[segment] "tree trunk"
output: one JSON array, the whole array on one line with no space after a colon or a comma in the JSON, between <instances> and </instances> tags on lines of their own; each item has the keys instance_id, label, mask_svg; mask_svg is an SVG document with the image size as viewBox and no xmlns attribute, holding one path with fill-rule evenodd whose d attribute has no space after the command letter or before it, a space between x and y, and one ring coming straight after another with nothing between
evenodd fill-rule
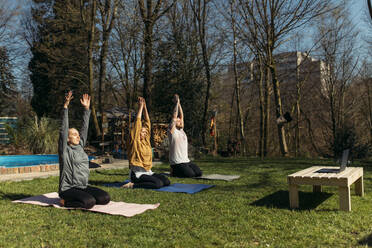
<instances>
[{"instance_id":1,"label":"tree trunk","mask_svg":"<svg viewBox=\"0 0 372 248\"><path fill-rule=\"evenodd\" d=\"M238 117L239 127L240 134L239 132L240 137L239 139L243 148L243 155L247 154L246 153L246 144L244 132L244 121L242 117L240 101L240 81L237 70L237 53L236 42L237 44L236 37L236 31L235 20L233 12L233 7L234 3L232 2L230 3L231 19L231 23L233 34L233 60L234 76L236 92L237 113Z\"/></svg>"},{"instance_id":2,"label":"tree trunk","mask_svg":"<svg viewBox=\"0 0 372 248\"><path fill-rule=\"evenodd\" d=\"M201 46L202 52L202 56L205 72L207 83L206 95L204 105L204 110L203 114L201 132L202 130L202 142L204 147L206 144L207 121L208 108L210 93L211 83L211 78L209 58L208 56L205 32L207 6L208 0L202 0L204 1L199 0L197 4L197 9L194 5L192 7L197 25L199 40Z\"/></svg>"},{"instance_id":3,"label":"tree trunk","mask_svg":"<svg viewBox=\"0 0 372 248\"><path fill-rule=\"evenodd\" d=\"M269 125L270 117L270 107L271 89L271 85L269 81L269 79L270 71L268 67L267 70L266 77L264 77L265 86L264 107L265 108L264 111L265 111L264 118L264 131L263 136L264 134L263 140L264 144L263 145L263 156L266 157L268 153L268 149L269 139L270 135L269 134L270 129Z\"/></svg>"},{"instance_id":4,"label":"tree trunk","mask_svg":"<svg viewBox=\"0 0 372 248\"><path fill-rule=\"evenodd\" d=\"M145 23L144 40L144 61L145 59L144 66L144 77L143 96L146 101L148 112L151 113L152 99L151 100L152 80L152 61L153 53L152 55L153 45L153 25L148 23Z\"/></svg>"},{"instance_id":5,"label":"tree trunk","mask_svg":"<svg viewBox=\"0 0 372 248\"><path fill-rule=\"evenodd\" d=\"M330 96L330 111L331 117L332 133L333 138L332 136L332 138L335 143L336 135L336 120L335 105L334 101L333 92Z\"/></svg>"},{"instance_id":6,"label":"tree trunk","mask_svg":"<svg viewBox=\"0 0 372 248\"><path fill-rule=\"evenodd\" d=\"M233 94L231 100L230 116L229 124L228 139L228 140L232 140L231 137L232 133L231 135L232 123L233 115L234 103L236 88L234 88Z\"/></svg>"},{"instance_id":7,"label":"tree trunk","mask_svg":"<svg viewBox=\"0 0 372 248\"><path fill-rule=\"evenodd\" d=\"M370 89L369 82L366 82L368 102L368 112L367 121L369 129L369 136L370 144L372 144L372 101Z\"/></svg>"},{"instance_id":8,"label":"tree trunk","mask_svg":"<svg viewBox=\"0 0 372 248\"><path fill-rule=\"evenodd\" d=\"M200 37L201 41L202 50L203 56L203 60L207 82L206 97L205 96L204 110L202 124L203 125L202 130L202 140L204 147L206 144L206 127L208 108L210 92L211 85L211 81L210 68L205 41L204 34L203 35L199 32Z\"/></svg>"},{"instance_id":9,"label":"tree trunk","mask_svg":"<svg viewBox=\"0 0 372 248\"><path fill-rule=\"evenodd\" d=\"M235 80L236 96L237 112L239 124L240 136L240 140L243 147L243 155L247 154L246 153L246 149L244 129L244 121L242 117L240 99L240 81L238 77L236 65L237 61L236 60L237 54L236 49L235 34L235 30L234 32L234 76Z\"/></svg>"},{"instance_id":10,"label":"tree trunk","mask_svg":"<svg viewBox=\"0 0 372 248\"><path fill-rule=\"evenodd\" d=\"M278 118L283 115L281 98L280 93L280 86L279 82L277 78L276 70L276 66L271 53L270 56L270 63L269 67L271 74L271 78L274 92L275 106L276 114L276 118ZM280 149L282 156L288 156L288 150L286 140L285 130L283 125L277 124L279 141Z\"/></svg>"},{"instance_id":11,"label":"tree trunk","mask_svg":"<svg viewBox=\"0 0 372 248\"><path fill-rule=\"evenodd\" d=\"M153 56L152 52L153 48L153 28L157 20L162 16L172 7L175 2L175 0L170 4L161 12L160 11L162 6L164 2L163 0L157 0L153 7L153 0L146 0L146 8L144 0L138 0L138 3L141 17L144 24L143 38L144 48L144 76L143 97L145 98L149 114L151 114L152 105L152 101L151 94L153 86L152 77L152 60Z\"/></svg>"},{"instance_id":12,"label":"tree trunk","mask_svg":"<svg viewBox=\"0 0 372 248\"><path fill-rule=\"evenodd\" d=\"M263 70L261 58L259 58L258 66L260 71L258 82L259 90L259 97L260 107L259 105L260 111L260 132L259 151L259 155L263 161L265 155L264 150L264 140L265 120L265 99L263 83L264 77L264 72ZM253 72L255 75L254 71Z\"/></svg>"},{"instance_id":13,"label":"tree trunk","mask_svg":"<svg viewBox=\"0 0 372 248\"><path fill-rule=\"evenodd\" d=\"M91 11L89 16L90 18L90 23L88 35L88 68L89 72L88 79L89 90L89 94L91 98L91 111L93 120L94 128L95 126L96 135L99 136L101 135L101 131L99 125L96 112L95 98L94 83L94 72L93 53L93 49L95 37L95 19L97 7L96 0L92 0L91 3ZM81 10L82 22L86 22L83 11L83 7L84 3L81 0Z\"/></svg>"},{"instance_id":14,"label":"tree trunk","mask_svg":"<svg viewBox=\"0 0 372 248\"><path fill-rule=\"evenodd\" d=\"M298 157L300 150L300 108L301 90L301 83L299 82L299 78L297 73L297 82L296 86L297 90L296 107L296 119L295 138L295 157Z\"/></svg>"},{"instance_id":15,"label":"tree trunk","mask_svg":"<svg viewBox=\"0 0 372 248\"><path fill-rule=\"evenodd\" d=\"M96 5L96 0L93 0L92 2L91 19L89 37L88 57L89 63L89 93L91 97L91 106L93 121L95 127L96 133L97 136L101 135L101 129L100 129L97 117L95 104L94 77L93 51L93 47L95 36L95 27Z\"/></svg>"},{"instance_id":16,"label":"tree trunk","mask_svg":"<svg viewBox=\"0 0 372 248\"><path fill-rule=\"evenodd\" d=\"M106 75L107 58L108 50L108 44L111 31L113 27L113 23L115 19L117 6L115 2L112 10L111 4L111 0L106 0L105 5L105 12L101 11L101 15L102 21L102 43L99 62L100 62L99 79L99 109L101 116L101 131L102 151L104 151L104 142L105 128L108 129L104 122L107 122L105 114L104 115L105 107Z\"/></svg>"},{"instance_id":17,"label":"tree trunk","mask_svg":"<svg viewBox=\"0 0 372 248\"><path fill-rule=\"evenodd\" d=\"M299 123L300 117L300 102L299 95L296 101L296 115L297 120L296 120L295 137L295 157L299 157L298 156L300 152L300 121ZM298 95L299 93L299 87L298 90Z\"/></svg>"},{"instance_id":18,"label":"tree trunk","mask_svg":"<svg viewBox=\"0 0 372 248\"><path fill-rule=\"evenodd\" d=\"M215 112L214 117L214 142L212 154L215 156L217 155L218 148L217 135L217 129L216 125L217 115Z\"/></svg>"},{"instance_id":19,"label":"tree trunk","mask_svg":"<svg viewBox=\"0 0 372 248\"><path fill-rule=\"evenodd\" d=\"M103 37L103 41L101 49L100 57L100 61L99 82L99 109L101 116L101 140L103 144L102 145L102 151L104 151L104 145L105 125L106 117L104 113L105 109L105 88L106 68L106 63L107 55L108 43L107 36L104 31Z\"/></svg>"}]
</instances>

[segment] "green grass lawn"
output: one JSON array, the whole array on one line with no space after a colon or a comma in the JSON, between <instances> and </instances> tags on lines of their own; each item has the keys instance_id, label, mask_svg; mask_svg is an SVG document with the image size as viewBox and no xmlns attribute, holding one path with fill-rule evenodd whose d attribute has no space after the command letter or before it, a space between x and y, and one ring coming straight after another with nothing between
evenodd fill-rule
<instances>
[{"instance_id":1,"label":"green grass lawn","mask_svg":"<svg viewBox=\"0 0 372 248\"><path fill-rule=\"evenodd\" d=\"M217 186L192 195L188 194L160 192L138 189L107 188L102 185L108 182L122 181L128 177L128 169L91 171L90 183L109 192L112 200L134 203L160 203L159 208L130 218L100 214L78 210L66 210L22 204L12 204L11 200L57 191L58 177L18 182L0 182L0 247L341 247L372 246L372 193L372 168L366 163L354 163L354 166L364 166L364 177L365 197L356 196L352 187L352 212L339 211L339 201L337 187L323 187L323 193L311 193L311 186L300 186L300 210L289 210L288 190L286 178L287 175L315 164L332 165L331 161L320 160L272 159L263 162L258 159L240 159L206 158L196 161L206 174L239 174L242 178L229 182L171 178L171 182L213 184ZM154 172L163 172L168 170L168 164L153 167Z\"/></svg>"}]
</instances>

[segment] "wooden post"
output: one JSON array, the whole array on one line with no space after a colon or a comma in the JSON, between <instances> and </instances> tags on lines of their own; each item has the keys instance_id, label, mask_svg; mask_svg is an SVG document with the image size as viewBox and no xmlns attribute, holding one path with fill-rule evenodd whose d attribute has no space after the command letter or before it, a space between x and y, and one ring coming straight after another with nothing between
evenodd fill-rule
<instances>
[{"instance_id":1,"label":"wooden post","mask_svg":"<svg viewBox=\"0 0 372 248\"><path fill-rule=\"evenodd\" d=\"M360 196L364 196L364 189L363 180L363 176L361 176L355 183L355 194Z\"/></svg>"},{"instance_id":2,"label":"wooden post","mask_svg":"<svg viewBox=\"0 0 372 248\"><path fill-rule=\"evenodd\" d=\"M290 208L299 208L299 201L298 188L299 186L295 184L289 184L289 194Z\"/></svg>"},{"instance_id":3,"label":"wooden post","mask_svg":"<svg viewBox=\"0 0 372 248\"><path fill-rule=\"evenodd\" d=\"M350 192L350 188L349 186L343 187L345 186L340 186L339 189L339 196L340 206L340 210L347 211L351 211L351 203Z\"/></svg>"}]
</instances>

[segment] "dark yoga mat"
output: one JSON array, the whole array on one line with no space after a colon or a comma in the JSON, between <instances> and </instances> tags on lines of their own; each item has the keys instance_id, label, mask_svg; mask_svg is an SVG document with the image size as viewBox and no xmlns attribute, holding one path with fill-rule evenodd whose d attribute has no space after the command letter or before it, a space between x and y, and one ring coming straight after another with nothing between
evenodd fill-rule
<instances>
[{"instance_id":1,"label":"dark yoga mat","mask_svg":"<svg viewBox=\"0 0 372 248\"><path fill-rule=\"evenodd\" d=\"M230 181L235 180L240 178L240 175L232 175L214 174L206 174L208 175L204 175L197 177L190 177L193 179L198 179L213 180L217 180ZM162 174L169 177L174 177L172 176L171 176L169 172L166 172L162 173Z\"/></svg>"},{"instance_id":2,"label":"dark yoga mat","mask_svg":"<svg viewBox=\"0 0 372 248\"><path fill-rule=\"evenodd\" d=\"M157 191L171 192L180 193L184 193L193 194L201 191L215 186L216 185L198 184L189 184L175 183L168 186L163 187L159 189L151 189ZM109 187L116 187L118 188L125 184L129 182L129 180L125 180L127 181L121 182L110 183L104 184L104 186Z\"/></svg>"}]
</instances>

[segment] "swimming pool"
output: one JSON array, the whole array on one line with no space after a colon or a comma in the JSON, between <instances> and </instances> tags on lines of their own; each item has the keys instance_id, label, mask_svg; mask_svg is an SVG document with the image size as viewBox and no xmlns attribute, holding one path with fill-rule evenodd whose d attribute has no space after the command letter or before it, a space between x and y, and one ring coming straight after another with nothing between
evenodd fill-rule
<instances>
[{"instance_id":1,"label":"swimming pool","mask_svg":"<svg viewBox=\"0 0 372 248\"><path fill-rule=\"evenodd\" d=\"M23 167L30 166L40 165L44 165L49 164L47 165L57 164L59 163L57 154L52 154L48 155L14 155L0 156L0 167L7 168ZM89 156L89 160L91 160L95 158L93 156Z\"/></svg>"}]
</instances>

